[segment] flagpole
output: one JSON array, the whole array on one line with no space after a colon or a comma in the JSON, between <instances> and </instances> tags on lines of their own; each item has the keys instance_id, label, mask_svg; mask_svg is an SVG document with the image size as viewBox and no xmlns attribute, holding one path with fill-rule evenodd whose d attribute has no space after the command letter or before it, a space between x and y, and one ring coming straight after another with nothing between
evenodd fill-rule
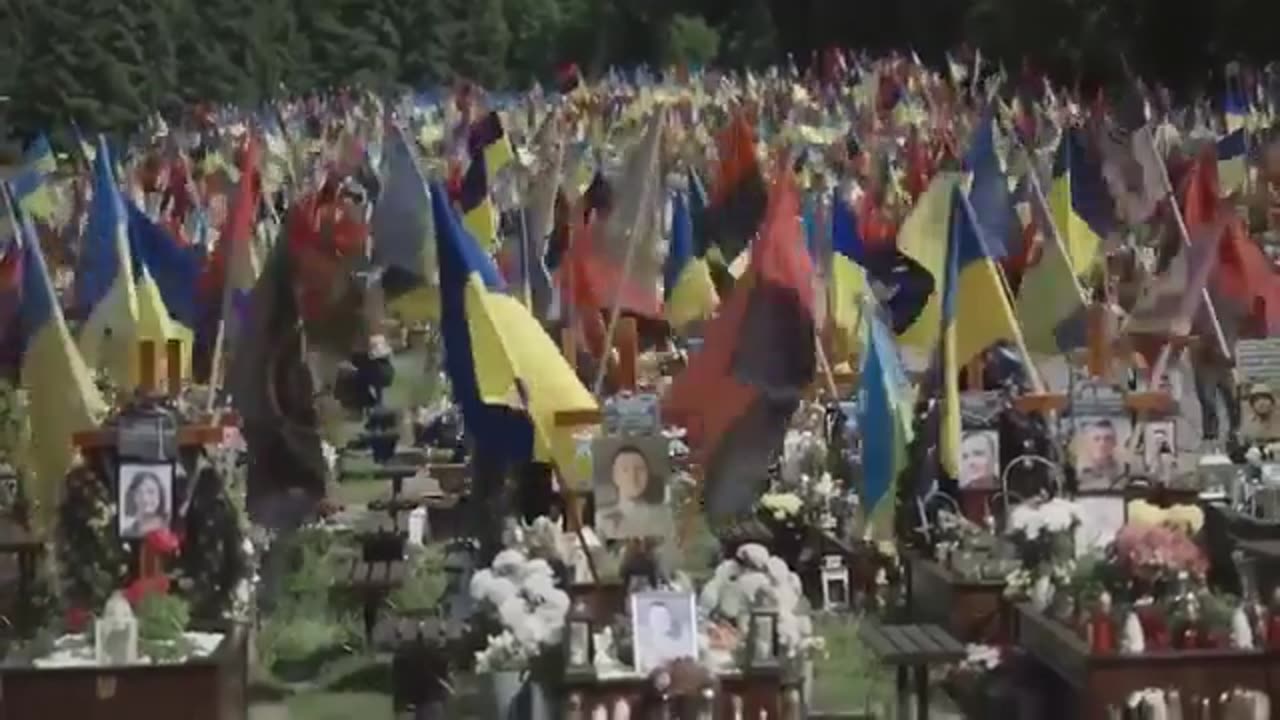
<instances>
[{"instance_id":1,"label":"flagpole","mask_svg":"<svg viewBox=\"0 0 1280 720\"><path fill-rule=\"evenodd\" d=\"M1153 138L1149 132L1144 132L1145 140L1150 147L1151 153L1155 158L1159 167L1161 180L1185 248L1189 248L1192 244L1189 232L1176 197L1164 158L1159 153L1155 147ZM1207 288L1202 288L1201 293L1202 299L1209 317L1218 348L1223 358L1230 359L1232 354L1226 340L1214 305ZM1220 238L1214 238L1215 242Z\"/></svg>"},{"instance_id":2,"label":"flagpole","mask_svg":"<svg viewBox=\"0 0 1280 720\"><path fill-rule=\"evenodd\" d=\"M620 315L622 295L622 284L629 277L634 258L638 239L635 226L627 228L628 239L620 281L614 290L603 350L597 369L592 392L598 398L602 391L608 365L608 360ZM646 180L638 206L646 213L652 213L654 209L649 207L651 185L655 184L657 177ZM666 110L660 105L657 110L660 116ZM664 119L660 117L657 122L662 123ZM661 134L657 140L661 144Z\"/></svg>"}]
</instances>

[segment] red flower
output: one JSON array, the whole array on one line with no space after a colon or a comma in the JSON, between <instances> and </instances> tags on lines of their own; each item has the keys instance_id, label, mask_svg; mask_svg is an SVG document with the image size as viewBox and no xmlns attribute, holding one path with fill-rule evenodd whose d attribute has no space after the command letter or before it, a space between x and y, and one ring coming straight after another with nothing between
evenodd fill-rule
<instances>
[{"instance_id":1,"label":"red flower","mask_svg":"<svg viewBox=\"0 0 1280 720\"><path fill-rule=\"evenodd\" d=\"M71 633L78 633L82 632L86 629L91 618L91 614L83 608L77 607L71 607L66 612L64 618L64 624L67 631Z\"/></svg>"},{"instance_id":2,"label":"red flower","mask_svg":"<svg viewBox=\"0 0 1280 720\"><path fill-rule=\"evenodd\" d=\"M161 528L150 532L146 534L145 539L146 548L157 555L164 556L168 556L174 554L180 548L180 542L177 536L168 528Z\"/></svg>"},{"instance_id":3,"label":"red flower","mask_svg":"<svg viewBox=\"0 0 1280 720\"><path fill-rule=\"evenodd\" d=\"M125 596L129 603L136 608L149 594L168 594L170 587L170 581L167 575L157 575L151 577L135 579L124 591Z\"/></svg>"}]
</instances>

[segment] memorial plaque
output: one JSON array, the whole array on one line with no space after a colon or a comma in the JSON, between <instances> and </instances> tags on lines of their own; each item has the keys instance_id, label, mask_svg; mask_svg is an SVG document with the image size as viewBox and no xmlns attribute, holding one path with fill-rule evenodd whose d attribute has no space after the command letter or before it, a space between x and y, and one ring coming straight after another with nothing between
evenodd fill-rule
<instances>
[{"instance_id":1,"label":"memorial plaque","mask_svg":"<svg viewBox=\"0 0 1280 720\"><path fill-rule=\"evenodd\" d=\"M116 429L118 449L121 457L132 460L157 462L174 460L177 456L177 422L167 414L153 413L144 413L120 418Z\"/></svg>"},{"instance_id":2,"label":"memorial plaque","mask_svg":"<svg viewBox=\"0 0 1280 720\"><path fill-rule=\"evenodd\" d=\"M1265 339L1239 340L1236 346L1236 365L1241 376L1247 383L1264 383L1270 385L1273 389L1280 388L1280 338L1267 338Z\"/></svg>"},{"instance_id":3,"label":"memorial plaque","mask_svg":"<svg viewBox=\"0 0 1280 720\"><path fill-rule=\"evenodd\" d=\"M603 416L604 431L609 434L626 435L649 435L658 434L661 429L660 407L658 396L654 394L622 394L614 397L606 401Z\"/></svg>"}]
</instances>

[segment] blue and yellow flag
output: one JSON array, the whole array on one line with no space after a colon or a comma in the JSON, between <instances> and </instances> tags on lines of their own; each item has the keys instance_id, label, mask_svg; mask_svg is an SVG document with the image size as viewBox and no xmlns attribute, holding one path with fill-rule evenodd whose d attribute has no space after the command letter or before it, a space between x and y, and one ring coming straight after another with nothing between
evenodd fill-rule
<instances>
[{"instance_id":1,"label":"blue and yellow flag","mask_svg":"<svg viewBox=\"0 0 1280 720\"><path fill-rule=\"evenodd\" d=\"M382 269L382 285L389 311L407 322L421 322L437 319L439 311L438 290L435 286L436 271L435 244L430 195L427 184L418 167L416 158L402 130L395 126L388 126L389 139L382 158L382 174L385 184L372 213L372 261Z\"/></svg>"},{"instance_id":2,"label":"blue and yellow flag","mask_svg":"<svg viewBox=\"0 0 1280 720\"><path fill-rule=\"evenodd\" d=\"M1053 170L1053 180L1048 199L1054 222L1076 275L1084 275L1093 267L1105 237L1113 223L1112 201L1100 167L1087 153L1082 130L1073 127L1065 132L1060 142Z\"/></svg>"},{"instance_id":3,"label":"blue and yellow flag","mask_svg":"<svg viewBox=\"0 0 1280 720\"><path fill-rule=\"evenodd\" d=\"M1016 299L1016 311L1024 332L1028 350L1041 355L1056 355L1069 352L1083 346L1086 341L1087 302L1058 233L1040 193L1024 187L1032 222L1039 228L1042 239L1039 259L1024 270Z\"/></svg>"},{"instance_id":4,"label":"blue and yellow flag","mask_svg":"<svg viewBox=\"0 0 1280 720\"><path fill-rule=\"evenodd\" d=\"M593 410L599 407L547 333L525 306L506 292L505 285L489 258L460 224L442 189L436 186L431 193L441 284L441 327L446 349L445 364L455 401L461 406L468 431L474 434L480 452L499 454L511 462L532 458L565 468L570 467L577 452L572 428L557 426L556 414L567 411Z\"/></svg>"},{"instance_id":5,"label":"blue and yellow flag","mask_svg":"<svg viewBox=\"0 0 1280 720\"><path fill-rule=\"evenodd\" d=\"M46 136L40 134L24 154L23 168L11 181L11 191L21 211L28 217L41 221L48 221L56 211L56 197L53 191L52 178L57 169L56 158Z\"/></svg>"},{"instance_id":6,"label":"blue and yellow flag","mask_svg":"<svg viewBox=\"0 0 1280 720\"><path fill-rule=\"evenodd\" d=\"M38 527L51 529L65 483L65 475L72 465L75 453L72 442L72 434L96 427L107 408L80 353L73 342L63 316L35 234L29 222L19 224L16 237L23 249L20 323L23 347L21 378L29 393L28 414L31 431L30 458L34 476L28 477L27 496L36 502Z\"/></svg>"},{"instance_id":7,"label":"blue and yellow flag","mask_svg":"<svg viewBox=\"0 0 1280 720\"><path fill-rule=\"evenodd\" d=\"M865 249L855 213L838 191L833 193L831 226L832 232L831 278L828 299L832 325L836 334L837 356L841 358L847 357L857 352L858 336L864 304L864 295L868 286L866 274L863 267L865 260Z\"/></svg>"},{"instance_id":8,"label":"blue and yellow flag","mask_svg":"<svg viewBox=\"0 0 1280 720\"><path fill-rule=\"evenodd\" d=\"M191 355L194 345L194 329L197 321L196 296L204 251L198 246L183 247L133 203L129 202L127 207L134 280L138 299L138 339L155 341L157 347L163 347L169 339L181 341L184 377L190 372Z\"/></svg>"},{"instance_id":9,"label":"blue and yellow flag","mask_svg":"<svg viewBox=\"0 0 1280 720\"><path fill-rule=\"evenodd\" d=\"M1217 166L1220 196L1227 197L1244 189L1247 179L1247 162L1248 146L1245 128L1240 128L1219 139L1216 145Z\"/></svg>"},{"instance_id":10,"label":"blue and yellow flag","mask_svg":"<svg viewBox=\"0 0 1280 720\"><path fill-rule=\"evenodd\" d=\"M138 299L131 268L126 207L116 184L106 140L101 138L94 162L93 196L89 211L82 251L74 285L74 304L76 316L84 320L78 334L78 345L89 368L104 369L121 389L132 389L138 382L137 345Z\"/></svg>"},{"instance_id":11,"label":"blue and yellow flag","mask_svg":"<svg viewBox=\"0 0 1280 720\"><path fill-rule=\"evenodd\" d=\"M862 369L859 414L859 425L863 433L863 459L865 498L871 532L876 539L886 539L892 535L896 480L906 465L908 446L912 438L912 410L909 398L901 392L908 387L906 374L901 363L891 329L873 312L868 311L865 318L867 351Z\"/></svg>"},{"instance_id":12,"label":"blue and yellow flag","mask_svg":"<svg viewBox=\"0 0 1280 720\"><path fill-rule=\"evenodd\" d=\"M463 217L463 225L487 253L492 252L497 245L499 226L498 215L490 193L490 176L484 154L473 156L463 179L459 199Z\"/></svg>"},{"instance_id":13,"label":"blue and yellow flag","mask_svg":"<svg viewBox=\"0 0 1280 720\"><path fill-rule=\"evenodd\" d=\"M910 212L899 231L898 246L901 253L915 261L933 282L933 291L916 319L899 335L899 341L904 345L926 353L932 353L938 340L941 323L941 288L946 270L948 224L952 209L952 198L963 177L962 173L942 172L935 176Z\"/></svg>"},{"instance_id":14,"label":"blue and yellow flag","mask_svg":"<svg viewBox=\"0 0 1280 720\"><path fill-rule=\"evenodd\" d=\"M673 328L681 328L693 322L710 318L719 301L706 258L697 252L693 235L693 223L689 208L683 193L675 193L672 198L672 234L664 269L664 297L666 318Z\"/></svg>"},{"instance_id":15,"label":"blue and yellow flag","mask_svg":"<svg viewBox=\"0 0 1280 720\"><path fill-rule=\"evenodd\" d=\"M994 258L1001 259L1009 254L1008 247L1016 225L1007 177L996 151L995 134L1000 130L995 118L994 106L988 106L975 130L965 162L965 168L973 175L969 198L977 220L989 245L988 249Z\"/></svg>"},{"instance_id":16,"label":"blue and yellow flag","mask_svg":"<svg viewBox=\"0 0 1280 720\"><path fill-rule=\"evenodd\" d=\"M947 262L942 301L944 401L940 460L951 477L958 477L960 437L959 371L991 345L1003 340L1012 342L1025 352L1025 344L998 269L986 246L971 205L962 191L958 187L953 192L948 238Z\"/></svg>"}]
</instances>

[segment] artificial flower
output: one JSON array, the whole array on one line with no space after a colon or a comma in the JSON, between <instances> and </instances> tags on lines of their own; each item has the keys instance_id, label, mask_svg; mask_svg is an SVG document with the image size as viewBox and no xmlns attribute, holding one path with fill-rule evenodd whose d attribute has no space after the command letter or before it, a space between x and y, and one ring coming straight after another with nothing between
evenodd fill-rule
<instances>
[{"instance_id":1,"label":"artificial flower","mask_svg":"<svg viewBox=\"0 0 1280 720\"><path fill-rule=\"evenodd\" d=\"M145 598L152 594L167 594L171 586L170 578L165 574L135 579L125 590L124 595L132 607L138 607Z\"/></svg>"},{"instance_id":2,"label":"artificial flower","mask_svg":"<svg viewBox=\"0 0 1280 720\"><path fill-rule=\"evenodd\" d=\"M169 556L177 552L180 546L180 542L177 536L168 528L160 528L148 532L144 539L145 547L151 552L161 556Z\"/></svg>"}]
</instances>

